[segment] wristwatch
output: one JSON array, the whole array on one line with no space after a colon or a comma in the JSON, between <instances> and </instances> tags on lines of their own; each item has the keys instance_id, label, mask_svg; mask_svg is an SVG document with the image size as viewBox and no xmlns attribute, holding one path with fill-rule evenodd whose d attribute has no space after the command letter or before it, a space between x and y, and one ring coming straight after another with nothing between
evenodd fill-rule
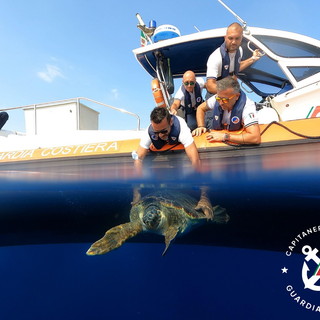
<instances>
[{"instance_id":1,"label":"wristwatch","mask_svg":"<svg viewBox=\"0 0 320 320\"><path fill-rule=\"evenodd\" d=\"M230 134L226 133L224 135L223 141L229 141L230 139Z\"/></svg>"}]
</instances>

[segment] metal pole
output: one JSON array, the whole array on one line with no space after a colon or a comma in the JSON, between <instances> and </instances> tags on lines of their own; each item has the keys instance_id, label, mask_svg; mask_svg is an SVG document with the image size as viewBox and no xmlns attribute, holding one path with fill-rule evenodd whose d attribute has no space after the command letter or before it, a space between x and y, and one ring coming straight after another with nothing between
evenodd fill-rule
<instances>
[{"instance_id":1,"label":"metal pole","mask_svg":"<svg viewBox=\"0 0 320 320\"><path fill-rule=\"evenodd\" d=\"M37 115L36 104L32 105L34 106L34 134L37 135Z\"/></svg>"},{"instance_id":2,"label":"metal pole","mask_svg":"<svg viewBox=\"0 0 320 320\"><path fill-rule=\"evenodd\" d=\"M92 99L87 98L83 97L79 97L78 99L80 100L80 99L88 101L104 106L120 112L123 113L133 116L136 118L137 118L138 123L137 127L137 131L141 130L140 129L140 118L137 114L127 111L127 110L115 107L99 102Z\"/></svg>"},{"instance_id":3,"label":"metal pole","mask_svg":"<svg viewBox=\"0 0 320 320\"><path fill-rule=\"evenodd\" d=\"M231 9L221 0L219 0L217 1L221 3L219 4L221 4L233 15L243 24L243 29L246 30L247 25L246 21L245 21L239 16Z\"/></svg>"},{"instance_id":4,"label":"metal pole","mask_svg":"<svg viewBox=\"0 0 320 320\"><path fill-rule=\"evenodd\" d=\"M76 103L76 115L77 125L76 129L79 130L80 130L80 98L77 98Z\"/></svg>"}]
</instances>

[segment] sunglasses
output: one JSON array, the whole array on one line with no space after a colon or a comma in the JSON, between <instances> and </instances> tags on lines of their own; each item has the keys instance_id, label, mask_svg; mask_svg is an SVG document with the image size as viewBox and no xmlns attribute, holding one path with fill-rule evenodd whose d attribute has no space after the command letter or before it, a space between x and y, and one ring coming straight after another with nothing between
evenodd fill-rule
<instances>
[{"instance_id":1,"label":"sunglasses","mask_svg":"<svg viewBox=\"0 0 320 320\"><path fill-rule=\"evenodd\" d=\"M190 86L188 85L193 86L195 85L195 82L194 81L190 81L190 82L187 81L185 82L184 83L185 86Z\"/></svg>"},{"instance_id":2,"label":"sunglasses","mask_svg":"<svg viewBox=\"0 0 320 320\"><path fill-rule=\"evenodd\" d=\"M230 100L236 96L236 94L234 94L234 95L228 98L222 98L216 95L215 99L219 102L221 101L223 103L228 103L229 101Z\"/></svg>"},{"instance_id":3,"label":"sunglasses","mask_svg":"<svg viewBox=\"0 0 320 320\"><path fill-rule=\"evenodd\" d=\"M168 133L168 129L164 129L160 131L154 131L154 134L159 135L159 134L163 134L163 135Z\"/></svg>"}]
</instances>

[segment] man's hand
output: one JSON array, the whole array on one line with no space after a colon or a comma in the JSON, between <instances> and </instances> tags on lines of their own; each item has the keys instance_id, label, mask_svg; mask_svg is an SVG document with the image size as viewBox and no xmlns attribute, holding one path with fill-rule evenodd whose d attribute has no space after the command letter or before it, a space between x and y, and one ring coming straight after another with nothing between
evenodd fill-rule
<instances>
[{"instance_id":1,"label":"man's hand","mask_svg":"<svg viewBox=\"0 0 320 320\"><path fill-rule=\"evenodd\" d=\"M172 115L177 115L177 110L173 108L172 109L171 107L170 112Z\"/></svg>"},{"instance_id":2,"label":"man's hand","mask_svg":"<svg viewBox=\"0 0 320 320\"><path fill-rule=\"evenodd\" d=\"M254 60L258 60L259 59L264 55L263 52L258 49L257 49L253 51L252 59Z\"/></svg>"},{"instance_id":3,"label":"man's hand","mask_svg":"<svg viewBox=\"0 0 320 320\"><path fill-rule=\"evenodd\" d=\"M201 196L199 201L196 207L195 206L195 210L202 210L208 220L213 220L214 214L211 202L207 195L207 187L201 187Z\"/></svg>"},{"instance_id":4,"label":"man's hand","mask_svg":"<svg viewBox=\"0 0 320 320\"><path fill-rule=\"evenodd\" d=\"M133 199L131 203L131 205L134 205L138 203L141 199L141 188L136 186L133 189Z\"/></svg>"},{"instance_id":5,"label":"man's hand","mask_svg":"<svg viewBox=\"0 0 320 320\"><path fill-rule=\"evenodd\" d=\"M224 140L225 133L219 132L210 132L206 137L207 140L212 143L215 142L223 142Z\"/></svg>"},{"instance_id":6,"label":"man's hand","mask_svg":"<svg viewBox=\"0 0 320 320\"><path fill-rule=\"evenodd\" d=\"M207 132L207 128L205 127L199 127L195 129L192 131L192 136L200 136L204 133Z\"/></svg>"}]
</instances>

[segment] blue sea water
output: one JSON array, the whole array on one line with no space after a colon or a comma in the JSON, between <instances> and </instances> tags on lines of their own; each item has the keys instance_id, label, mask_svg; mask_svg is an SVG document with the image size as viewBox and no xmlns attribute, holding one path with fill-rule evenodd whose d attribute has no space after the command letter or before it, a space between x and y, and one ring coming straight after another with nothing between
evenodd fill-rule
<instances>
[{"instance_id":1,"label":"blue sea water","mask_svg":"<svg viewBox=\"0 0 320 320\"><path fill-rule=\"evenodd\" d=\"M233 159L216 161L211 171L195 175L189 172L182 176L170 169L156 169L142 178L124 176L120 178L104 179L104 173L98 178L79 177L75 179L66 178L66 173L49 176L42 171L34 175L35 171L1 172L0 201L1 210L0 219L0 274L1 278L0 295L0 319L7 319L160 319L318 319L320 314L316 309L320 304L320 291L305 289L302 278L302 268L305 258L301 250L306 245L320 249L319 209L320 197L320 171L317 164L294 167L262 167L250 159L241 159L241 164ZM165 257L161 255L164 249L163 237L156 235L140 235L126 243L120 248L102 256L89 256L85 254L90 245L101 237L105 231L115 225L128 221L133 187L137 185L143 186L143 192L152 192L161 188L184 192L195 197L199 197L199 185L208 185L211 202L227 209L231 221L224 225L206 224L173 241ZM316 265L310 260L308 279L316 269ZM285 267L289 270L286 274L281 270ZM302 236L308 229L310 234ZM320 280L314 284L320 286Z\"/></svg>"},{"instance_id":2,"label":"blue sea water","mask_svg":"<svg viewBox=\"0 0 320 320\"><path fill-rule=\"evenodd\" d=\"M0 270L2 278L1 285L1 319L8 319L164 319L279 319L284 316L300 314L304 319L309 314L304 310L300 310L287 296L280 284L281 253L206 246L176 245L167 256L161 258L162 244L134 244L130 243L120 249L102 257L85 257L86 244L39 245L19 247L7 247L1 249L2 262Z\"/></svg>"}]
</instances>

